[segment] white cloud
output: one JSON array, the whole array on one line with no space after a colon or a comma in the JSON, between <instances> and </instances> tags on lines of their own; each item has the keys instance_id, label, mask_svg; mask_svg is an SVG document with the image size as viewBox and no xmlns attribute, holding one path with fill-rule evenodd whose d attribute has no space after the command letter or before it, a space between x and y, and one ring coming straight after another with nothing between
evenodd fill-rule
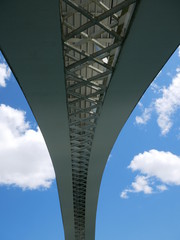
<instances>
[{"instance_id":1,"label":"white cloud","mask_svg":"<svg viewBox=\"0 0 180 240\"><path fill-rule=\"evenodd\" d=\"M53 168L50 157L43 138L38 127L37 131L30 129L29 123L25 119L25 112L13 108L2 104L0 106L0 185L8 185L17 186L23 189L28 189L49 188L55 176Z\"/></svg>"},{"instance_id":2,"label":"white cloud","mask_svg":"<svg viewBox=\"0 0 180 240\"><path fill-rule=\"evenodd\" d=\"M157 122L161 130L162 135L166 135L169 131L171 128L173 124L172 117L175 112L180 108L180 73L178 72L176 76L173 78L172 82L167 88L165 87L163 88L162 93L162 97L161 97L157 99L156 100L154 104L156 112L157 112L158 116Z\"/></svg>"},{"instance_id":3,"label":"white cloud","mask_svg":"<svg viewBox=\"0 0 180 240\"><path fill-rule=\"evenodd\" d=\"M156 188L162 192L167 190L168 189L166 185L157 185Z\"/></svg>"},{"instance_id":4,"label":"white cloud","mask_svg":"<svg viewBox=\"0 0 180 240\"><path fill-rule=\"evenodd\" d=\"M138 105L140 109L143 109L144 108L142 102L140 100L137 105Z\"/></svg>"},{"instance_id":5,"label":"white cloud","mask_svg":"<svg viewBox=\"0 0 180 240\"><path fill-rule=\"evenodd\" d=\"M180 185L180 157L175 155L170 152L158 151L154 149L151 150L147 152L141 153L135 156L128 167L129 168L133 171L139 171L143 174L145 174L150 177L155 177L157 178L164 183L169 184Z\"/></svg>"},{"instance_id":6,"label":"white cloud","mask_svg":"<svg viewBox=\"0 0 180 240\"><path fill-rule=\"evenodd\" d=\"M148 178L144 176L138 176L140 175L136 176L135 180L132 184L132 185L134 192L144 192L146 194L151 194L152 192L152 187L150 187L148 182Z\"/></svg>"},{"instance_id":7,"label":"white cloud","mask_svg":"<svg viewBox=\"0 0 180 240\"><path fill-rule=\"evenodd\" d=\"M153 110L152 107L147 107L149 108L145 108L143 111L142 115L140 116L136 116L135 120L137 124L144 124L144 125L150 120L152 111Z\"/></svg>"},{"instance_id":8,"label":"white cloud","mask_svg":"<svg viewBox=\"0 0 180 240\"><path fill-rule=\"evenodd\" d=\"M125 190L121 192L120 197L124 199L130 198L128 197L128 193L136 193L143 192L145 194L151 194L153 191L153 189L150 185L149 187L149 182L148 177L140 175L137 175L134 182L133 181L130 188L126 188Z\"/></svg>"},{"instance_id":9,"label":"white cloud","mask_svg":"<svg viewBox=\"0 0 180 240\"><path fill-rule=\"evenodd\" d=\"M142 113L140 116L136 116L135 120L137 124L147 124L147 123L151 118L152 112L155 111L157 115L157 123L160 128L161 132L161 134L165 136L170 130L173 125L173 116L180 107L180 72L177 68L177 73L175 77L173 78L171 83L168 87L164 87L161 89L155 84L156 85L152 84L150 85L158 91L158 93L162 92L162 96L158 98L151 102L149 107L143 109L141 106Z\"/></svg>"},{"instance_id":10,"label":"white cloud","mask_svg":"<svg viewBox=\"0 0 180 240\"><path fill-rule=\"evenodd\" d=\"M171 153L171 152L158 151L158 150L153 149L149 151L146 151L135 156L128 167L130 169L134 172L137 171L141 174L135 178L135 181L131 183L131 188L128 189L128 188L123 191L127 199L127 193L130 192L143 192L146 194L150 194L154 192L153 187L155 186L157 190L162 192L163 191L167 190L167 185L172 186L170 185L175 185L180 186L180 157ZM161 184L158 183L160 182Z\"/></svg>"},{"instance_id":11,"label":"white cloud","mask_svg":"<svg viewBox=\"0 0 180 240\"><path fill-rule=\"evenodd\" d=\"M107 162L109 162L112 157L112 156L111 152L108 157L108 158Z\"/></svg>"},{"instance_id":12,"label":"white cloud","mask_svg":"<svg viewBox=\"0 0 180 240\"><path fill-rule=\"evenodd\" d=\"M6 87L6 81L10 78L11 72L11 71L7 64L3 63L0 63L0 87Z\"/></svg>"},{"instance_id":13,"label":"white cloud","mask_svg":"<svg viewBox=\"0 0 180 240\"><path fill-rule=\"evenodd\" d=\"M156 81L153 81L150 86L151 90L155 93L159 93L160 91L160 86L159 86L154 82Z\"/></svg>"},{"instance_id":14,"label":"white cloud","mask_svg":"<svg viewBox=\"0 0 180 240\"><path fill-rule=\"evenodd\" d=\"M180 72L180 67L177 67L176 70L176 72Z\"/></svg>"},{"instance_id":15,"label":"white cloud","mask_svg":"<svg viewBox=\"0 0 180 240\"><path fill-rule=\"evenodd\" d=\"M122 191L120 195L121 198L125 199L129 198L127 192L128 194L128 190L127 189L123 191Z\"/></svg>"}]
</instances>

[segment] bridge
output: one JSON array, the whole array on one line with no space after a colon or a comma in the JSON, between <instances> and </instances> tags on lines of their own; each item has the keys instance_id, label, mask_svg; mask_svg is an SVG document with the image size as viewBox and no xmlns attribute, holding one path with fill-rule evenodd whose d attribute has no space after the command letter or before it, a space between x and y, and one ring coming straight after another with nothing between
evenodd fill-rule
<instances>
[{"instance_id":1,"label":"bridge","mask_svg":"<svg viewBox=\"0 0 180 240\"><path fill-rule=\"evenodd\" d=\"M0 2L0 48L13 72L31 108L44 136L55 170L66 240L93 240L95 236L95 226L97 202L102 175L108 156L119 133L139 100L154 78L179 44L180 40L180 33L179 29L180 21L180 2L176 0L171 1L167 0L85 0L8 0Z\"/></svg>"}]
</instances>

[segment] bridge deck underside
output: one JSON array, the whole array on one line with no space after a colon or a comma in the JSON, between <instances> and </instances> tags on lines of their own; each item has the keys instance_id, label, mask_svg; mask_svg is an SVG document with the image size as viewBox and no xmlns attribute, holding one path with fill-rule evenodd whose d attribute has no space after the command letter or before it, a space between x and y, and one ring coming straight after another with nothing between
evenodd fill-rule
<instances>
[{"instance_id":1,"label":"bridge deck underside","mask_svg":"<svg viewBox=\"0 0 180 240\"><path fill-rule=\"evenodd\" d=\"M87 179L89 162L94 135L96 126L110 81L121 48L128 29L129 24L135 7L135 1L130 0L114 0L116 1L106 0L99 1L93 0L84 1L78 0L74 1L66 0L62 0L60 4L61 20L63 37L66 90L71 150L72 174L74 217L75 239L80 240L85 240L85 218L86 196Z\"/></svg>"},{"instance_id":2,"label":"bridge deck underside","mask_svg":"<svg viewBox=\"0 0 180 240\"><path fill-rule=\"evenodd\" d=\"M73 240L79 236L88 240L95 239L95 225L97 202L102 175L110 151L119 133L134 107L151 82L172 53L179 44L180 38L179 26L180 22L180 1L150 0L152 1L140 0L128 34L120 50L120 55L115 67L111 58L112 51L112 59L116 59L116 55L113 49L104 52L108 55L96 55L103 47L112 46L116 37L103 29L102 36L88 39L88 34L94 34L103 27L98 25L98 17L112 7L106 1L102 2L107 5L106 10L94 4L101 4L102 1L83 6L80 2L64 0L62 7L58 0L32 0L28 2L21 0L15 1L7 0L0 3L0 47L23 91L31 107L43 134L55 169L66 240ZM97 17L94 22L97 27L93 29L91 16L85 18L83 14L84 10L90 11ZM81 181L81 173L86 180L83 187L81 203L79 186L75 187L77 182ZM60 18L63 25L63 17L68 16L67 9L71 16L64 19L71 27L60 25ZM105 71L112 72L106 76L101 75L101 80L95 80L96 76ZM80 216L79 203L86 207ZM82 216L83 219L80 226L74 222ZM121 16L114 12L111 22L116 22L116 15ZM109 16L101 22L108 26ZM81 159L80 154L83 158L83 169L82 174L80 165ZM73 17L77 15L78 22L73 22ZM78 171L78 181L76 181L76 167ZM77 5L81 12L82 18L77 11ZM59 6L63 14L59 16ZM75 129L68 131L72 125ZM118 29L114 29L115 36ZM64 65L68 70L64 72ZM108 86L109 80L112 74L112 78ZM85 28L89 23L91 27ZM76 6L71 5L76 2ZM76 188L78 194L76 198ZM82 129L86 126L87 130Z\"/></svg>"}]
</instances>

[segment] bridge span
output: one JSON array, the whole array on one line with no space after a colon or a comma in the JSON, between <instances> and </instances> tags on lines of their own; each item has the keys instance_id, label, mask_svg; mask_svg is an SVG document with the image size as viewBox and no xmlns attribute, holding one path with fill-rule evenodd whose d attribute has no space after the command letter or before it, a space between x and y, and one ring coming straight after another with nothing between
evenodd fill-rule
<instances>
[{"instance_id":1,"label":"bridge span","mask_svg":"<svg viewBox=\"0 0 180 240\"><path fill-rule=\"evenodd\" d=\"M66 240L95 240L95 225L97 204L100 185L103 172L108 156L117 137L132 111L143 94L180 42L180 33L179 29L180 21L180 0L166 0L76 0L7 0L0 3L0 48L20 85L44 136L55 170Z\"/></svg>"}]
</instances>

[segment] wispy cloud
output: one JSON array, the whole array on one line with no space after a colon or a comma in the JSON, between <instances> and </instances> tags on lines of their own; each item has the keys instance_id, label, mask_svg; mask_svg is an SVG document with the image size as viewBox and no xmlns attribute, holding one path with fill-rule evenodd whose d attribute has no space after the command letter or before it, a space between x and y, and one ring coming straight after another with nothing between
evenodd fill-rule
<instances>
[{"instance_id":1,"label":"wispy cloud","mask_svg":"<svg viewBox=\"0 0 180 240\"><path fill-rule=\"evenodd\" d=\"M111 152L108 157L108 158L107 162L109 162L112 157L112 156Z\"/></svg>"},{"instance_id":2,"label":"wispy cloud","mask_svg":"<svg viewBox=\"0 0 180 240\"><path fill-rule=\"evenodd\" d=\"M157 185L156 188L162 192L168 190L167 186L162 184L163 185Z\"/></svg>"},{"instance_id":3,"label":"wispy cloud","mask_svg":"<svg viewBox=\"0 0 180 240\"><path fill-rule=\"evenodd\" d=\"M5 63L0 63L0 87L6 87L6 81L10 78L11 72L11 71L7 64Z\"/></svg>"},{"instance_id":4,"label":"wispy cloud","mask_svg":"<svg viewBox=\"0 0 180 240\"><path fill-rule=\"evenodd\" d=\"M177 69L177 72L171 83L168 87L163 87L161 90L156 84L155 87L160 94L161 91L161 97L156 98L156 99L151 102L149 107L142 109L142 113L140 116L136 116L135 120L137 124L147 124L147 122L151 119L151 115L153 111L155 111L157 115L157 123L160 128L161 132L162 135L166 135L170 130L173 125L173 116L180 107L180 73Z\"/></svg>"},{"instance_id":5,"label":"wispy cloud","mask_svg":"<svg viewBox=\"0 0 180 240\"><path fill-rule=\"evenodd\" d=\"M176 70L176 72L180 72L180 67L177 67Z\"/></svg>"},{"instance_id":6,"label":"wispy cloud","mask_svg":"<svg viewBox=\"0 0 180 240\"><path fill-rule=\"evenodd\" d=\"M175 185L180 186L180 157L170 152L159 151L154 149L141 153L135 156L128 167L130 169L134 172L138 171L138 175L136 176L135 180L130 187L124 190L121 194L121 198L128 198L128 193L137 192L143 192L146 194L150 194L158 190L161 192L167 190L167 186Z\"/></svg>"},{"instance_id":7,"label":"wispy cloud","mask_svg":"<svg viewBox=\"0 0 180 240\"><path fill-rule=\"evenodd\" d=\"M156 112L158 115L158 117L157 122L161 130L162 135L166 135L172 127L173 123L172 117L175 112L180 108L180 74L179 71L173 79L172 82L167 88L165 86L162 90L162 97L156 99L154 104Z\"/></svg>"},{"instance_id":8,"label":"wispy cloud","mask_svg":"<svg viewBox=\"0 0 180 240\"><path fill-rule=\"evenodd\" d=\"M142 192L146 194L150 194L154 191L153 190L151 186L149 186L149 182L148 177L141 175L137 175L134 182L132 182L131 187L126 189L125 190L121 192L121 198L127 199L128 197L128 193L137 193Z\"/></svg>"},{"instance_id":9,"label":"wispy cloud","mask_svg":"<svg viewBox=\"0 0 180 240\"><path fill-rule=\"evenodd\" d=\"M151 90L155 93L159 93L161 91L160 86L153 81L150 86Z\"/></svg>"},{"instance_id":10,"label":"wispy cloud","mask_svg":"<svg viewBox=\"0 0 180 240\"><path fill-rule=\"evenodd\" d=\"M15 186L19 187L23 189L28 189L49 188L55 176L53 168L50 157L43 138L39 128L35 131L36 130L31 129L29 123L25 119L25 112L18 110L6 105L2 104L0 106L0 185L6 185Z\"/></svg>"},{"instance_id":11,"label":"wispy cloud","mask_svg":"<svg viewBox=\"0 0 180 240\"><path fill-rule=\"evenodd\" d=\"M120 197L124 199L130 198L128 196L128 189L125 189L125 190L121 192Z\"/></svg>"},{"instance_id":12,"label":"wispy cloud","mask_svg":"<svg viewBox=\"0 0 180 240\"><path fill-rule=\"evenodd\" d=\"M143 114L142 112L141 116L136 116L135 120L137 124L144 124L142 125L148 124L146 123L150 120L152 111L153 111L153 109L150 105L150 107L146 108L143 109Z\"/></svg>"}]
</instances>

